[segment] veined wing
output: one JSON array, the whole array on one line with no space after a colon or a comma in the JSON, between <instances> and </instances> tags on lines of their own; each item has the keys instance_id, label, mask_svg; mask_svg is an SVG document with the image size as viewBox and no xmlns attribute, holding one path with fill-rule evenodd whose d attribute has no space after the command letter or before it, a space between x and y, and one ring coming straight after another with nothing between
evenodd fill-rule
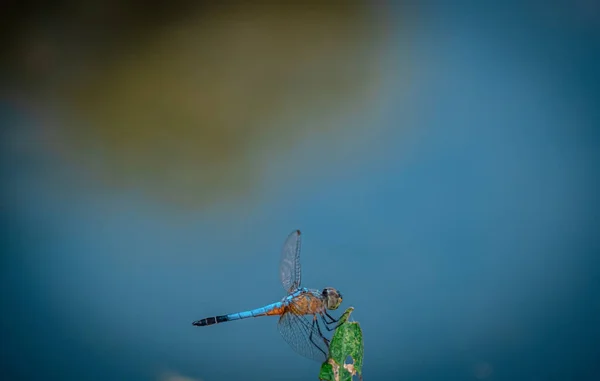
<instances>
[{"instance_id":1,"label":"veined wing","mask_svg":"<svg viewBox=\"0 0 600 381\"><path fill-rule=\"evenodd\" d=\"M301 243L300 235L301 235L300 231L296 230L287 237L282 250L280 266L280 276L282 284L286 292L292 292L300 287L301 279L300 253Z\"/></svg>"},{"instance_id":2,"label":"veined wing","mask_svg":"<svg viewBox=\"0 0 600 381\"><path fill-rule=\"evenodd\" d=\"M281 316L278 326L280 332L284 339L296 352L305 357L312 359L321 363L326 360L329 349L318 327L318 319L315 318L315 315L301 315L293 313L293 305L289 310Z\"/></svg>"}]
</instances>

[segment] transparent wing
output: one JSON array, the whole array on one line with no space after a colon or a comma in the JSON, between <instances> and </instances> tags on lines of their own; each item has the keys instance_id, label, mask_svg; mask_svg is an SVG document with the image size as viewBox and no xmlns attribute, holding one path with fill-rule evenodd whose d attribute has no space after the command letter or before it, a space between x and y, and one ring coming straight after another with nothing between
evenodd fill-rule
<instances>
[{"instance_id":1,"label":"transparent wing","mask_svg":"<svg viewBox=\"0 0 600 381\"><path fill-rule=\"evenodd\" d=\"M319 332L316 325L317 321L313 323L314 315L298 315L290 311L288 311L281 316L278 326L280 332L284 339L296 352L305 357L312 359L321 363L326 361L329 350L324 338Z\"/></svg>"},{"instance_id":2,"label":"transparent wing","mask_svg":"<svg viewBox=\"0 0 600 381\"><path fill-rule=\"evenodd\" d=\"M296 290L300 286L301 278L300 256L301 240L300 238L301 234L299 230L296 230L287 237L282 250L280 266L280 276L282 284L286 292L291 292Z\"/></svg>"}]
</instances>

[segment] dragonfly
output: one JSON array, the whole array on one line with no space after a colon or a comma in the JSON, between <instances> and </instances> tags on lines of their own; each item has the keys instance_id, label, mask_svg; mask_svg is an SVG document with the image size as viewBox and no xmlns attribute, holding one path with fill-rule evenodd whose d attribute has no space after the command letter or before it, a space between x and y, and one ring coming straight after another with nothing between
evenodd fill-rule
<instances>
[{"instance_id":1,"label":"dragonfly","mask_svg":"<svg viewBox=\"0 0 600 381\"><path fill-rule=\"evenodd\" d=\"M336 310L342 302L342 294L331 286L320 290L301 287L301 267L300 262L301 234L300 230L295 230L286 239L281 253L280 268L280 280L287 294L281 301L258 308L241 312L204 318L193 322L194 326L206 326L253 317L270 316L279 316L278 329L284 339L296 352L305 357L321 362L325 361L329 352L329 341L323 334L324 330L331 331L336 328L339 320L332 317L327 311Z\"/></svg>"}]
</instances>

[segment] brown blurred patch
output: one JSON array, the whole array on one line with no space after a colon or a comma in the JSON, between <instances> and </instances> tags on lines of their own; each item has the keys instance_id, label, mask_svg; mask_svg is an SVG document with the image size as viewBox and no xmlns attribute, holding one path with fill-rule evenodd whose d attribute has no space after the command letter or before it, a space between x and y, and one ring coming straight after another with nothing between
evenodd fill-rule
<instances>
[{"instance_id":1,"label":"brown blurred patch","mask_svg":"<svg viewBox=\"0 0 600 381\"><path fill-rule=\"evenodd\" d=\"M223 197L245 195L260 181L263 164L257 156L274 160L295 142L307 137L318 140L327 129L340 129L340 134L348 134L335 118L349 109L355 110L371 99L381 79L382 42L386 36L386 24L365 1L280 2L234 2L218 5L206 2L194 7L188 2L160 6L153 12L134 2L89 3L87 7L72 5L69 18L56 11L46 24L30 24L20 57L34 76L32 88L43 93L62 111L63 127L55 140L63 142L60 151L70 159L94 169L96 177L107 184L145 189L168 199L201 206Z\"/></svg>"}]
</instances>

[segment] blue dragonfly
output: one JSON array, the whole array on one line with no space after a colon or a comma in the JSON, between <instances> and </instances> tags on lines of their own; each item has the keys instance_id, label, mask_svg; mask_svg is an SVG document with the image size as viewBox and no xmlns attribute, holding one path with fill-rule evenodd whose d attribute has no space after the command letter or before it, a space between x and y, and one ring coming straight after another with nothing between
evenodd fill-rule
<instances>
[{"instance_id":1,"label":"blue dragonfly","mask_svg":"<svg viewBox=\"0 0 600 381\"><path fill-rule=\"evenodd\" d=\"M280 268L280 276L281 282L287 294L281 301L251 310L235 313L205 318L192 322L196 326L205 326L253 317L268 316L279 316L278 328L285 341L297 352L303 356L321 362L326 360L329 350L329 341L323 334L322 327L328 331L335 330L338 320L329 315L328 310L336 310L342 302L342 294L337 290L330 287L319 290L301 287L301 267L300 262L301 232L297 230L289 235L285 241L281 255Z\"/></svg>"}]
</instances>

